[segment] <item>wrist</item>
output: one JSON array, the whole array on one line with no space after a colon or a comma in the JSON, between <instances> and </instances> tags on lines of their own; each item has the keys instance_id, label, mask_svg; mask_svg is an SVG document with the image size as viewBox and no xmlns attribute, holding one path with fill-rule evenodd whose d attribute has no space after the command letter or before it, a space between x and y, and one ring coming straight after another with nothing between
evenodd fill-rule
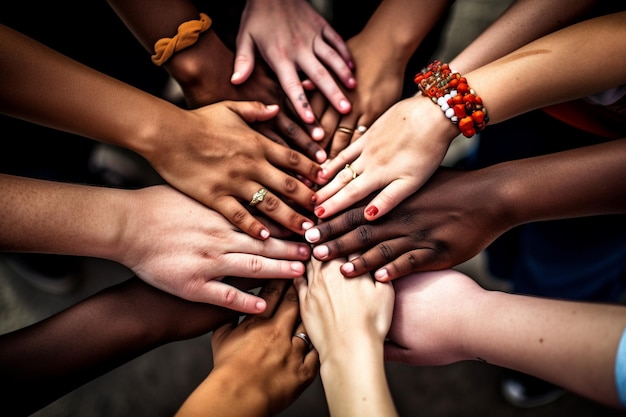
<instances>
[{"instance_id":1,"label":"wrist","mask_svg":"<svg viewBox=\"0 0 626 417\"><path fill-rule=\"evenodd\" d=\"M202 95L202 97L194 100L207 104L231 98L233 96L222 91L231 89L230 77L234 60L234 54L221 40L213 30L208 30L193 47L181 51L176 54L166 63L165 67L169 74L177 81L187 98Z\"/></svg>"}]
</instances>

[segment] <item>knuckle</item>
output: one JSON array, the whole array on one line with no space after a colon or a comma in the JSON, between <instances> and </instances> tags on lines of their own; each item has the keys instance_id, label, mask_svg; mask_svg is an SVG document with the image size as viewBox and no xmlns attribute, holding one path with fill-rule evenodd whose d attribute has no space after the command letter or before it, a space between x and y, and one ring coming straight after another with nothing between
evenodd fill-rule
<instances>
[{"instance_id":1,"label":"knuckle","mask_svg":"<svg viewBox=\"0 0 626 417\"><path fill-rule=\"evenodd\" d=\"M357 236L357 237L361 243L371 243L372 239L372 232L371 227L365 226L361 226L354 230Z\"/></svg>"}]
</instances>

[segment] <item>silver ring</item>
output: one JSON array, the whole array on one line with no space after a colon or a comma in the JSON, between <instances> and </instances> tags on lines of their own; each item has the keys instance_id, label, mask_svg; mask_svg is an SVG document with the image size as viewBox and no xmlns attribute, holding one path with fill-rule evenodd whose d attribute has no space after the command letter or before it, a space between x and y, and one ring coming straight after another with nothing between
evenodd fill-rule
<instances>
[{"instance_id":1,"label":"silver ring","mask_svg":"<svg viewBox=\"0 0 626 417\"><path fill-rule=\"evenodd\" d=\"M250 202L249 201L249 205L254 207L255 206L259 203L263 201L266 194L267 194L267 190L264 188L262 188L254 194Z\"/></svg>"},{"instance_id":2,"label":"silver ring","mask_svg":"<svg viewBox=\"0 0 626 417\"><path fill-rule=\"evenodd\" d=\"M308 349L309 350L311 350L313 347L312 343L310 339L307 334L300 332L297 333L293 336L301 339L305 342Z\"/></svg>"},{"instance_id":3,"label":"silver ring","mask_svg":"<svg viewBox=\"0 0 626 417\"><path fill-rule=\"evenodd\" d=\"M351 170L352 174L352 179L356 179L358 175L356 171L350 164L346 164L345 167L346 168Z\"/></svg>"},{"instance_id":4,"label":"silver ring","mask_svg":"<svg viewBox=\"0 0 626 417\"><path fill-rule=\"evenodd\" d=\"M359 126L358 126L356 130L360 133L362 134L366 132L368 128L367 126L361 125Z\"/></svg>"}]
</instances>

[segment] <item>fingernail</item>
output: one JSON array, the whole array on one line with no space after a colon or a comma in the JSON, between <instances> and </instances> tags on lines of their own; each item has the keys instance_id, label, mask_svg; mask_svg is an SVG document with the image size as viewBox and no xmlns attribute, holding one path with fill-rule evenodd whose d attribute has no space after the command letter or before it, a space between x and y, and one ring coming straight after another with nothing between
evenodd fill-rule
<instances>
[{"instance_id":1,"label":"fingernail","mask_svg":"<svg viewBox=\"0 0 626 417\"><path fill-rule=\"evenodd\" d=\"M235 81L240 78L240 73L238 72L234 72L236 73L233 73L231 77L231 81Z\"/></svg>"},{"instance_id":2,"label":"fingernail","mask_svg":"<svg viewBox=\"0 0 626 417\"><path fill-rule=\"evenodd\" d=\"M313 113L309 110L308 109L305 113L305 121L308 121L309 123L313 122L314 118L314 117Z\"/></svg>"},{"instance_id":3,"label":"fingernail","mask_svg":"<svg viewBox=\"0 0 626 417\"><path fill-rule=\"evenodd\" d=\"M323 150L318 150L315 154L315 156L316 160L320 163L324 162L327 158L327 155L325 151Z\"/></svg>"},{"instance_id":4,"label":"fingernail","mask_svg":"<svg viewBox=\"0 0 626 417\"><path fill-rule=\"evenodd\" d=\"M261 238L266 239L270 237L270 234L268 230L263 229L260 233Z\"/></svg>"},{"instance_id":5,"label":"fingernail","mask_svg":"<svg viewBox=\"0 0 626 417\"><path fill-rule=\"evenodd\" d=\"M371 206L367 208L365 212L367 215L372 217L378 214L379 210L375 206Z\"/></svg>"},{"instance_id":6,"label":"fingernail","mask_svg":"<svg viewBox=\"0 0 626 417\"><path fill-rule=\"evenodd\" d=\"M340 268L343 273L348 274L354 272L355 268L353 264L349 262L344 264Z\"/></svg>"},{"instance_id":7,"label":"fingernail","mask_svg":"<svg viewBox=\"0 0 626 417\"><path fill-rule=\"evenodd\" d=\"M313 250L315 257L322 260L328 257L329 253L329 249L326 245L322 245L314 248Z\"/></svg>"},{"instance_id":8,"label":"fingernail","mask_svg":"<svg viewBox=\"0 0 626 417\"><path fill-rule=\"evenodd\" d=\"M325 209L323 207L319 207L314 210L316 211L314 211L317 217L321 217L325 212Z\"/></svg>"},{"instance_id":9,"label":"fingernail","mask_svg":"<svg viewBox=\"0 0 626 417\"><path fill-rule=\"evenodd\" d=\"M314 225L312 222L307 222L309 221L302 223L302 229L306 231L307 230L311 229Z\"/></svg>"},{"instance_id":10,"label":"fingernail","mask_svg":"<svg viewBox=\"0 0 626 417\"><path fill-rule=\"evenodd\" d=\"M262 312L265 310L266 306L266 305L265 301L257 301L255 305L256 310L260 312Z\"/></svg>"},{"instance_id":11,"label":"fingernail","mask_svg":"<svg viewBox=\"0 0 626 417\"><path fill-rule=\"evenodd\" d=\"M341 111L348 111L350 108L350 104L347 100L343 99L339 101L339 107Z\"/></svg>"},{"instance_id":12,"label":"fingernail","mask_svg":"<svg viewBox=\"0 0 626 417\"><path fill-rule=\"evenodd\" d=\"M352 77L347 80L347 86L350 88L354 88L356 85L356 79Z\"/></svg>"},{"instance_id":13,"label":"fingernail","mask_svg":"<svg viewBox=\"0 0 626 417\"><path fill-rule=\"evenodd\" d=\"M310 249L309 247L305 245L302 245L298 247L298 254L304 258L308 257L310 254Z\"/></svg>"},{"instance_id":14,"label":"fingernail","mask_svg":"<svg viewBox=\"0 0 626 417\"><path fill-rule=\"evenodd\" d=\"M304 265L300 262L292 262L290 266L292 271L299 273L304 273Z\"/></svg>"},{"instance_id":15,"label":"fingernail","mask_svg":"<svg viewBox=\"0 0 626 417\"><path fill-rule=\"evenodd\" d=\"M280 107L276 104L272 104L270 105L266 105L266 107L267 109L272 111L277 109Z\"/></svg>"},{"instance_id":16,"label":"fingernail","mask_svg":"<svg viewBox=\"0 0 626 417\"><path fill-rule=\"evenodd\" d=\"M388 271L385 269L381 269L377 271L376 271L374 275L376 280L384 280L388 278Z\"/></svg>"},{"instance_id":17,"label":"fingernail","mask_svg":"<svg viewBox=\"0 0 626 417\"><path fill-rule=\"evenodd\" d=\"M305 239L310 243L315 243L320 240L321 235L319 229L310 229L305 232Z\"/></svg>"},{"instance_id":18,"label":"fingernail","mask_svg":"<svg viewBox=\"0 0 626 417\"><path fill-rule=\"evenodd\" d=\"M319 127L315 127L312 132L312 138L316 140L321 140L324 138L325 134L323 128Z\"/></svg>"}]
</instances>

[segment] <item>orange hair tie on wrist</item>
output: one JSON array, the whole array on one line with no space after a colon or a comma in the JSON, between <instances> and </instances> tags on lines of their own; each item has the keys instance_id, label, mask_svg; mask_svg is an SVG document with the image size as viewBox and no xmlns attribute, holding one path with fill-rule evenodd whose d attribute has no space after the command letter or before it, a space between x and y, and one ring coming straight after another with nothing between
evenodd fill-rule
<instances>
[{"instance_id":1,"label":"orange hair tie on wrist","mask_svg":"<svg viewBox=\"0 0 626 417\"><path fill-rule=\"evenodd\" d=\"M204 32L210 28L212 21L210 17L204 13L200 13L200 20L193 20L187 21L179 25L177 34L172 38L162 38L157 41L154 46L155 54L151 56L152 62L158 66L163 64L176 52L193 45L198 39L200 34Z\"/></svg>"}]
</instances>

